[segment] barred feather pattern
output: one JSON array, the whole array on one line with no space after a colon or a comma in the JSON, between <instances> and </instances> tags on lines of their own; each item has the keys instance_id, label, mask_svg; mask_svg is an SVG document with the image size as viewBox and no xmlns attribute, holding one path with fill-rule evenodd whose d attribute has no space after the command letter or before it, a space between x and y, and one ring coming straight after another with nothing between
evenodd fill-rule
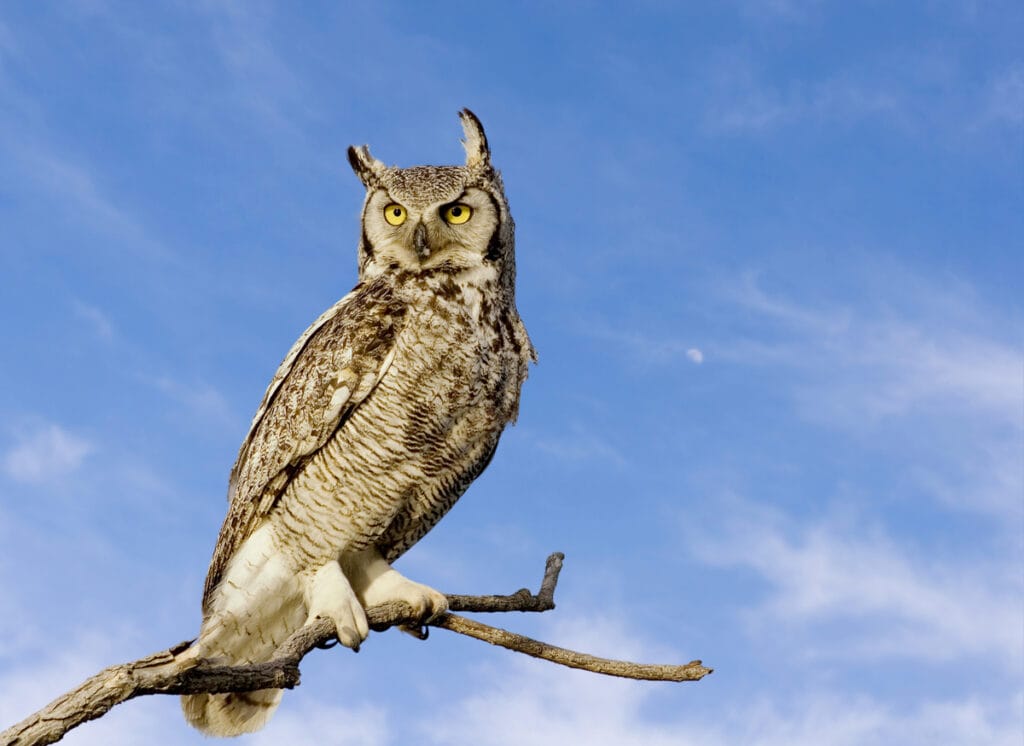
<instances>
[{"instance_id":1,"label":"barred feather pattern","mask_svg":"<svg viewBox=\"0 0 1024 746\"><path fill-rule=\"evenodd\" d=\"M318 318L291 348L265 393L231 474L228 511L212 559L203 595L203 621L195 654L227 663L267 661L286 638L308 620L313 574L332 567L343 585L342 566L365 551L390 564L436 525L491 460L504 427L517 417L520 391L535 353L514 303L514 229L499 174L491 166L487 140L475 115L463 110L467 166L388 168L371 157L367 148L350 149L350 162L367 189L359 254L360 281L353 291ZM210 735L229 736L260 729L281 700L280 690L182 697L187 721ZM475 216L458 229L441 220L444 208L457 202ZM385 223L383 207L401 203L410 215L406 226Z\"/></svg>"},{"instance_id":2,"label":"barred feather pattern","mask_svg":"<svg viewBox=\"0 0 1024 746\"><path fill-rule=\"evenodd\" d=\"M326 443L303 462L270 513L279 547L305 567L317 566L336 554L339 545L355 551L374 543L390 561L398 557L435 525L488 463L504 426L516 417L520 385L526 373L525 332L517 318L507 319L493 307L481 318L473 318L463 295L489 292L491 288L461 287L447 276L415 277L401 275L380 278L359 292L353 302L375 296L389 299L379 303L374 325L392 328L402 324L390 351L394 358L372 393L356 407ZM313 343L328 345L332 329L347 322L343 313ZM311 376L329 377L329 370Z\"/></svg>"},{"instance_id":3,"label":"barred feather pattern","mask_svg":"<svg viewBox=\"0 0 1024 746\"><path fill-rule=\"evenodd\" d=\"M534 353L514 307L468 302L466 296L494 296L494 281L461 284L448 275L420 276L403 273L379 277L357 288L309 338L244 451L245 460L236 478L235 495L207 583L206 618L198 643L203 655L240 664L266 660L307 617L298 576L345 552L375 545L389 562L397 558L434 526L489 463L505 425L516 418L520 388ZM223 735L225 718L242 723L241 733L260 728L280 700L281 691L267 690L243 694L185 696L186 715L199 728ZM357 404L338 416L334 431L324 439L323 425L308 422L306 400L330 400L332 385L319 391L322 382L340 380L357 392L373 387ZM269 485L258 500L241 501L242 489L265 481ZM248 567L230 567L243 543L249 544ZM361 332L372 328L374 339L392 339L369 350ZM352 360L373 360L375 365L355 373ZM301 444L323 438L324 444L313 451ZM345 346L361 350L350 358ZM349 360L338 375L338 363ZM238 603L239 594L252 603Z\"/></svg>"}]
</instances>

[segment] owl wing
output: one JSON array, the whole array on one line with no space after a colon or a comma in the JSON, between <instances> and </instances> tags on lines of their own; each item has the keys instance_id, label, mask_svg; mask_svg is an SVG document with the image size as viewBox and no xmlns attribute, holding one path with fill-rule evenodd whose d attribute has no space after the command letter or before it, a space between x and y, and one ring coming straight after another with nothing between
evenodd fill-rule
<instances>
[{"instance_id":1,"label":"owl wing","mask_svg":"<svg viewBox=\"0 0 1024 746\"><path fill-rule=\"evenodd\" d=\"M406 306L382 283L361 284L321 316L303 334L292 347L273 378L256 413L231 474L228 493L230 505L216 545L204 588L204 604L221 578L229 559L255 530L277 502L293 475L320 449L378 384L393 360L396 339L404 321Z\"/></svg>"}]
</instances>

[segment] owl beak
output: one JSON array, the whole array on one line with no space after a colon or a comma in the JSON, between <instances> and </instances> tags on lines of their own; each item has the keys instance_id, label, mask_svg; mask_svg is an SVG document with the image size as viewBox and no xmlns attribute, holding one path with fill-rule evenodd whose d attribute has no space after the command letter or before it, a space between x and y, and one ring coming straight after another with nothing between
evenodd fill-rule
<instances>
[{"instance_id":1,"label":"owl beak","mask_svg":"<svg viewBox=\"0 0 1024 746\"><path fill-rule=\"evenodd\" d=\"M418 256L421 261L429 257L431 252L427 236L427 231L425 225L421 222L416 227L414 235L414 246Z\"/></svg>"}]
</instances>

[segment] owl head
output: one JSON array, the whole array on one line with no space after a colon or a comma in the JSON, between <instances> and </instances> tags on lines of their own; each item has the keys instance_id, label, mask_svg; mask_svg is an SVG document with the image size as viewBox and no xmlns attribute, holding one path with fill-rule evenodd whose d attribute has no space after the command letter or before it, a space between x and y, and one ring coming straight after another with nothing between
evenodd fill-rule
<instances>
[{"instance_id":1,"label":"owl head","mask_svg":"<svg viewBox=\"0 0 1024 746\"><path fill-rule=\"evenodd\" d=\"M367 146L348 148L348 157L354 171L367 189L361 220L362 232L359 248L359 272L361 281L388 272L404 271L414 273L460 273L482 269L510 288L514 282L514 224L509 212L500 175L491 165L487 139L479 119L466 108L459 113L465 137L466 162L461 166L419 166L407 168L389 167L371 155Z\"/></svg>"}]
</instances>

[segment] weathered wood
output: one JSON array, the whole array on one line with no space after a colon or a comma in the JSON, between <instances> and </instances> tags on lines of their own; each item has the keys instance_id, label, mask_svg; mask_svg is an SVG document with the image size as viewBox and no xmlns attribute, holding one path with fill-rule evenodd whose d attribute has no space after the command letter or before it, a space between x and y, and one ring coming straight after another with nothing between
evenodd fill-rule
<instances>
[{"instance_id":1,"label":"weathered wood","mask_svg":"<svg viewBox=\"0 0 1024 746\"><path fill-rule=\"evenodd\" d=\"M329 646L337 637L332 620L319 619L293 633L278 649L272 661L250 665L222 666L196 658L189 640L139 660L109 667L0 734L0 746L36 746L58 742L66 732L83 723L100 717L120 703L142 695L244 692L268 688L293 688L300 683L299 663L313 648ZM606 659L560 648L450 613L426 620L416 618L406 604L392 603L366 609L371 628L378 631L399 625L425 638L424 625L442 628L562 665L607 675L646 680L695 681L713 672L696 661L683 665L640 664ZM555 552L548 559L540 590L536 595L524 589L508 596L447 596L451 610L481 612L541 612L555 608L553 597L564 555Z\"/></svg>"}]
</instances>

